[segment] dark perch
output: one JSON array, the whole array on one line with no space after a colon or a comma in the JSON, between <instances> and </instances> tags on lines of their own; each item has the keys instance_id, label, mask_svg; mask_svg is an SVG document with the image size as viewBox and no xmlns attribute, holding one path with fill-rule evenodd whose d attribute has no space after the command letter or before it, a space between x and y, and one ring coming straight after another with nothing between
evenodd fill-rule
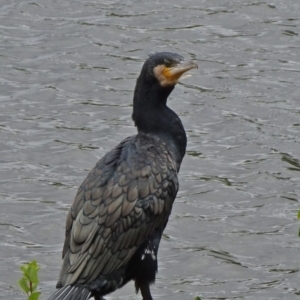
<instances>
[{"instance_id":1,"label":"dark perch","mask_svg":"<svg viewBox=\"0 0 300 300\"><path fill-rule=\"evenodd\" d=\"M184 63L182 57L174 53L162 52L150 56L144 64L135 87L132 116L139 134L125 139L98 162L80 186L66 220L66 235L63 251L63 263L57 285L58 291L48 300L84 300L93 297L97 300L121 287L131 280L135 281L136 293L140 290L144 300L152 300L149 285L154 282L157 270L157 253L162 234L167 224L178 189L178 172L185 153L187 140L184 128L178 116L167 105L167 99L182 74L198 65L191 62Z\"/></svg>"}]
</instances>

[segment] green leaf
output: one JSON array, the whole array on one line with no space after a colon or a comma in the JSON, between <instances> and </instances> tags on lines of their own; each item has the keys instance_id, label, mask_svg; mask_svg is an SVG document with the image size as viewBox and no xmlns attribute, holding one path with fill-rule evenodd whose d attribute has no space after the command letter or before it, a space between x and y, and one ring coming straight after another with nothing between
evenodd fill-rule
<instances>
[{"instance_id":1,"label":"green leaf","mask_svg":"<svg viewBox=\"0 0 300 300\"><path fill-rule=\"evenodd\" d=\"M29 276L30 281L33 283L39 283L37 271L34 266L29 266L27 272Z\"/></svg>"},{"instance_id":2,"label":"green leaf","mask_svg":"<svg viewBox=\"0 0 300 300\"><path fill-rule=\"evenodd\" d=\"M24 278L20 278L22 279L18 280L18 283L21 289L22 289L27 295L30 290L29 286L28 285L28 281Z\"/></svg>"},{"instance_id":3,"label":"green leaf","mask_svg":"<svg viewBox=\"0 0 300 300\"><path fill-rule=\"evenodd\" d=\"M34 260L35 261L31 261L28 265L27 273L31 282L34 283L39 283L38 277L38 273L39 267L36 261Z\"/></svg>"},{"instance_id":4,"label":"green leaf","mask_svg":"<svg viewBox=\"0 0 300 300\"><path fill-rule=\"evenodd\" d=\"M37 288L38 284L39 283L32 283L32 292L35 292Z\"/></svg>"},{"instance_id":5,"label":"green leaf","mask_svg":"<svg viewBox=\"0 0 300 300\"><path fill-rule=\"evenodd\" d=\"M299 227L298 236L299 238L300 236L300 229Z\"/></svg>"},{"instance_id":6,"label":"green leaf","mask_svg":"<svg viewBox=\"0 0 300 300\"><path fill-rule=\"evenodd\" d=\"M39 270L39 267L36 261L34 260L30 262L29 265L30 266L37 270Z\"/></svg>"},{"instance_id":7,"label":"green leaf","mask_svg":"<svg viewBox=\"0 0 300 300\"><path fill-rule=\"evenodd\" d=\"M26 273L27 272L28 264L24 264L26 265L22 265L20 268L23 273Z\"/></svg>"},{"instance_id":8,"label":"green leaf","mask_svg":"<svg viewBox=\"0 0 300 300\"><path fill-rule=\"evenodd\" d=\"M28 295L28 299L26 300L38 300L41 293L36 291L38 286L39 281L38 276L39 266L35 260L21 266L20 268L23 274L22 278L18 281L18 283L21 289Z\"/></svg>"},{"instance_id":9,"label":"green leaf","mask_svg":"<svg viewBox=\"0 0 300 300\"><path fill-rule=\"evenodd\" d=\"M32 293L28 299L29 300L38 300L41 293L39 292L35 292L33 293Z\"/></svg>"},{"instance_id":10,"label":"green leaf","mask_svg":"<svg viewBox=\"0 0 300 300\"><path fill-rule=\"evenodd\" d=\"M300 221L300 211L299 209L297 216L297 217Z\"/></svg>"},{"instance_id":11,"label":"green leaf","mask_svg":"<svg viewBox=\"0 0 300 300\"><path fill-rule=\"evenodd\" d=\"M194 300L201 300L201 298L197 296L197 298L196 296Z\"/></svg>"}]
</instances>

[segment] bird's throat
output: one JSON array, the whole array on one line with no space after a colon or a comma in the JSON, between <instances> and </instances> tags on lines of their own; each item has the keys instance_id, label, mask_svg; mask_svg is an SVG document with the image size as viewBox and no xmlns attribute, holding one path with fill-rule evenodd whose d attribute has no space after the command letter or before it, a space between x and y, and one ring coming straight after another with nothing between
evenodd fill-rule
<instances>
[{"instance_id":1,"label":"bird's throat","mask_svg":"<svg viewBox=\"0 0 300 300\"><path fill-rule=\"evenodd\" d=\"M163 88L157 84L143 84L138 80L134 95L133 104L133 111L132 118L138 131L138 133L151 134L158 136L169 146L170 150L173 154L176 161L180 164L185 153L187 140L184 128L178 115L167 106L167 100L174 87Z\"/></svg>"}]
</instances>

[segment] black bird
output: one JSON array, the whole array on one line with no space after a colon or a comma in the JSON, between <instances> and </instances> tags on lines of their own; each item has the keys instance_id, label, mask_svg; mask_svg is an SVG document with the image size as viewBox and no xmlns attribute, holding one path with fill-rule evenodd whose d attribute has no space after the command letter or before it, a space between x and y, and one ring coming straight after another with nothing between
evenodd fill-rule
<instances>
[{"instance_id":1,"label":"black bird","mask_svg":"<svg viewBox=\"0 0 300 300\"><path fill-rule=\"evenodd\" d=\"M136 293L140 290L144 300L152 300L149 285L154 282L157 270L157 254L160 241L168 220L179 187L177 175L185 153L187 140L185 131L179 116L167 106L167 99L182 74L193 68L197 68L197 64L190 62L184 62L182 56L174 53L160 52L149 56L143 66L137 81L134 93L132 118L138 131L137 135L128 137L102 158L90 172L79 188L73 204L67 217L65 241L62 254L63 262L57 285L58 291L48 300L84 300L93 297L97 300L121 287L131 280L135 281Z\"/></svg>"}]
</instances>

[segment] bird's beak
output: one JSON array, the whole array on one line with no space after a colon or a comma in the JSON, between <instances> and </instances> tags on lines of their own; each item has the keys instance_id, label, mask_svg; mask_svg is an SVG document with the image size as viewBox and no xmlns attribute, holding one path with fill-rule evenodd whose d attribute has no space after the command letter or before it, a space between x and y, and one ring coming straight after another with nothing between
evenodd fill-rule
<instances>
[{"instance_id":1,"label":"bird's beak","mask_svg":"<svg viewBox=\"0 0 300 300\"><path fill-rule=\"evenodd\" d=\"M192 69L197 68L198 70L198 64L192 61L187 61L189 62L182 62L172 67L167 68L167 66L162 72L164 76L167 80L169 82L175 82L186 72Z\"/></svg>"}]
</instances>

